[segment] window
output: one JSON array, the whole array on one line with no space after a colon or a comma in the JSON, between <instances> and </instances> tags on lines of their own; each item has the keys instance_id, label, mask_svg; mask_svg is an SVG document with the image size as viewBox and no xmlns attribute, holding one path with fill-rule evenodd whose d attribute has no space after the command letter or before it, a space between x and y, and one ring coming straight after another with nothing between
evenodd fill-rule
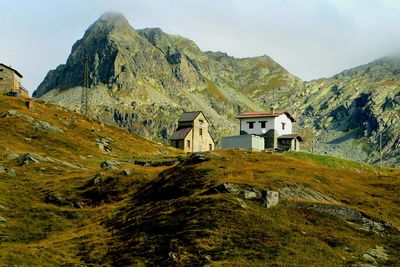
<instances>
[{"instance_id":1,"label":"window","mask_svg":"<svg viewBox=\"0 0 400 267\"><path fill-rule=\"evenodd\" d=\"M199 130L199 135L202 136L203 134L203 129L201 127Z\"/></svg>"},{"instance_id":2,"label":"window","mask_svg":"<svg viewBox=\"0 0 400 267\"><path fill-rule=\"evenodd\" d=\"M266 128L266 125L267 121L259 121L260 125L261 123L261 128L264 129Z\"/></svg>"},{"instance_id":3,"label":"window","mask_svg":"<svg viewBox=\"0 0 400 267\"><path fill-rule=\"evenodd\" d=\"M204 121L203 120L199 120L199 124L202 125Z\"/></svg>"},{"instance_id":4,"label":"window","mask_svg":"<svg viewBox=\"0 0 400 267\"><path fill-rule=\"evenodd\" d=\"M190 140L187 140L187 148L190 148Z\"/></svg>"},{"instance_id":5,"label":"window","mask_svg":"<svg viewBox=\"0 0 400 267\"><path fill-rule=\"evenodd\" d=\"M285 125L287 124L282 122L281 125L282 123L282 130L285 130Z\"/></svg>"},{"instance_id":6,"label":"window","mask_svg":"<svg viewBox=\"0 0 400 267\"><path fill-rule=\"evenodd\" d=\"M0 69L0 72L4 71L2 70L4 69Z\"/></svg>"},{"instance_id":7,"label":"window","mask_svg":"<svg viewBox=\"0 0 400 267\"><path fill-rule=\"evenodd\" d=\"M209 150L212 151L212 144L209 144Z\"/></svg>"},{"instance_id":8,"label":"window","mask_svg":"<svg viewBox=\"0 0 400 267\"><path fill-rule=\"evenodd\" d=\"M247 128L252 129L254 128L254 123L256 122L252 121L254 122L247 122L249 127Z\"/></svg>"},{"instance_id":9,"label":"window","mask_svg":"<svg viewBox=\"0 0 400 267\"><path fill-rule=\"evenodd\" d=\"M0 76L0 80L3 80L2 76L1 78Z\"/></svg>"}]
</instances>

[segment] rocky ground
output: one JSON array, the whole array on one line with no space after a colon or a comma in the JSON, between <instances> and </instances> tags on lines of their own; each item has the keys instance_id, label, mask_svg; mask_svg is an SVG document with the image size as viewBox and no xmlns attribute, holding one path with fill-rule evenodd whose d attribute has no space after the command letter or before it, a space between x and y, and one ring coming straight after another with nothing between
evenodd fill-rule
<instances>
[{"instance_id":1,"label":"rocky ground","mask_svg":"<svg viewBox=\"0 0 400 267\"><path fill-rule=\"evenodd\" d=\"M6 266L173 266L200 265L219 266L223 265L244 266L286 265L299 266L394 266L400 265L399 169L380 169L375 166L330 157L299 153L276 154L238 150L219 150L209 153L187 156L179 151L120 129L40 101L33 101L33 107L27 109L21 99L0 96L0 263Z\"/></svg>"}]
</instances>

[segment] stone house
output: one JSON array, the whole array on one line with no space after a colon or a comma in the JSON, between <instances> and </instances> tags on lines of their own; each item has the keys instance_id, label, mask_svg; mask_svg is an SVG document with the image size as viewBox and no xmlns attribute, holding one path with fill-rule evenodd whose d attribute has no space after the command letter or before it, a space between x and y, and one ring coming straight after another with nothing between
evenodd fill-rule
<instances>
[{"instance_id":1,"label":"stone house","mask_svg":"<svg viewBox=\"0 0 400 267\"><path fill-rule=\"evenodd\" d=\"M237 117L240 121L240 135L252 135L259 136L264 138L264 149L275 149L284 150L299 151L302 140L301 136L292 132L295 119L289 112L285 111L275 112L272 108L270 112L250 112L241 114ZM250 144L253 150L259 150L260 142ZM224 149L224 144L228 142L222 140L222 145ZM233 140L237 137L226 137ZM236 147L241 148L240 143Z\"/></svg>"},{"instance_id":2,"label":"stone house","mask_svg":"<svg viewBox=\"0 0 400 267\"><path fill-rule=\"evenodd\" d=\"M178 126L175 132L170 138L170 143L172 147L178 148L183 150L186 152L197 152L212 151L215 147L215 143L208 130L209 124L208 120L202 111L196 111L192 112L186 112L182 114L178 121Z\"/></svg>"},{"instance_id":3,"label":"stone house","mask_svg":"<svg viewBox=\"0 0 400 267\"><path fill-rule=\"evenodd\" d=\"M29 95L28 91L21 85L21 80L23 77L18 71L10 67L5 65L2 63L0 63L0 93L3 94L19 94L19 95L24 97L28 97Z\"/></svg>"}]
</instances>

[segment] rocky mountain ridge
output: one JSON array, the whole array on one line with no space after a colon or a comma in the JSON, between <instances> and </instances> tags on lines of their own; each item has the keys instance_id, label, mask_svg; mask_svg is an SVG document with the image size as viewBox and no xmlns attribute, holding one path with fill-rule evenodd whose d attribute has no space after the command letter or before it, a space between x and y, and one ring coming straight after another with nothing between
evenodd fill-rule
<instances>
[{"instance_id":1,"label":"rocky mountain ridge","mask_svg":"<svg viewBox=\"0 0 400 267\"><path fill-rule=\"evenodd\" d=\"M365 65L344 71L330 78L312 81L307 83L303 90L298 92L295 97L298 101L293 101L293 108L302 111L302 125L314 129L313 134L316 150L320 152L327 151L334 155L372 162L378 162L380 149L382 140L382 152L384 161L393 165L400 165L400 61L400 57L386 57Z\"/></svg>"},{"instance_id":2,"label":"rocky mountain ridge","mask_svg":"<svg viewBox=\"0 0 400 267\"><path fill-rule=\"evenodd\" d=\"M167 34L158 28L134 30L124 16L118 13L107 13L88 28L82 39L76 42L66 63L49 72L33 95L71 109L79 110L83 78L83 58L86 54L89 59L90 87L90 115L104 122L115 124L146 137L166 141L173 131L178 117L186 110L203 110L212 122L212 133L218 140L221 136L238 134L236 115L244 111L268 110L272 106L283 109L288 109L298 117L297 131L306 137L305 149L368 162L376 162L379 156L378 132L383 134L384 160L393 165L399 165L399 112L400 78L398 72L399 58L385 58L360 67L345 71L333 77L307 82L303 82L267 56L237 59L221 52L202 52L194 42L181 36Z\"/></svg>"},{"instance_id":3,"label":"rocky mountain ridge","mask_svg":"<svg viewBox=\"0 0 400 267\"><path fill-rule=\"evenodd\" d=\"M33 95L79 111L81 88L83 81L83 58L86 53L89 61L91 108L92 115L106 122L113 123L148 137L166 140L175 128L174 122L184 110L202 109L213 121L213 131L217 138L224 134L236 134L237 130L234 117L243 110L264 109L273 102L263 92L268 89L275 90L277 84L281 90L289 90L302 85L302 81L289 73L267 56L253 58L237 59L220 52L202 52L195 43L183 37L167 34L160 29L152 29L134 30L121 14L106 13L87 30L83 38L75 43L66 64L58 66L56 70L50 71Z\"/></svg>"}]
</instances>

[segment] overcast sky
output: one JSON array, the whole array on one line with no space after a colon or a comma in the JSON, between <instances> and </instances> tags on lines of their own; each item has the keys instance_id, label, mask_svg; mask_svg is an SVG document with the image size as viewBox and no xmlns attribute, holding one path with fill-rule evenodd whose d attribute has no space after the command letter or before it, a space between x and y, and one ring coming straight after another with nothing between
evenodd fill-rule
<instances>
[{"instance_id":1,"label":"overcast sky","mask_svg":"<svg viewBox=\"0 0 400 267\"><path fill-rule=\"evenodd\" d=\"M305 80L331 76L345 69L367 63L380 57L400 52L400 0L200 0L47 0L0 0L1 7L0 42L0 62L14 67L24 75L23 85L32 93L43 79L48 71L65 62L75 41L81 38L85 30L105 11L119 11L123 13L134 28L159 27L168 33L178 34L193 40L203 50L222 51L236 57L244 57L268 55L292 73Z\"/></svg>"}]
</instances>

